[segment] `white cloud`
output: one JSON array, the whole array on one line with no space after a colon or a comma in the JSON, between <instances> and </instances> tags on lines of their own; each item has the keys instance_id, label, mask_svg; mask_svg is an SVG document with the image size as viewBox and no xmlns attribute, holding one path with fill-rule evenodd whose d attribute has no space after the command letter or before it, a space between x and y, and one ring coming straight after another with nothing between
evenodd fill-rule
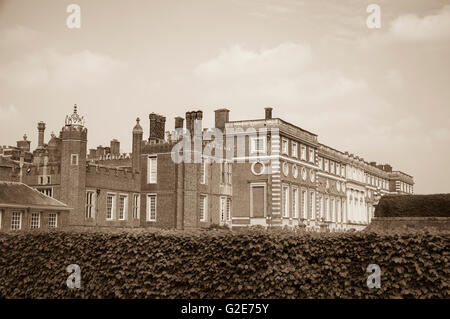
<instances>
[{"instance_id":1,"label":"white cloud","mask_svg":"<svg viewBox=\"0 0 450 319\"><path fill-rule=\"evenodd\" d=\"M386 77L387 83L390 87L395 88L402 88L404 84L403 76L401 74L398 70L392 69L386 73Z\"/></svg>"},{"instance_id":2,"label":"white cloud","mask_svg":"<svg viewBox=\"0 0 450 319\"><path fill-rule=\"evenodd\" d=\"M0 105L0 115L1 113L0 119L3 120L10 120L14 118L18 115L18 111L16 107L12 104L11 104L4 106L5 105Z\"/></svg>"},{"instance_id":3,"label":"white cloud","mask_svg":"<svg viewBox=\"0 0 450 319\"><path fill-rule=\"evenodd\" d=\"M116 71L120 71L126 64L109 56L87 50L67 54L63 54L52 48L36 44L45 42L39 33L26 27L20 26L1 31L0 36L2 45L0 46L2 59L0 63L0 82L4 82L8 86L23 88L49 86L55 88L92 87L100 84L112 78L112 76Z\"/></svg>"},{"instance_id":4,"label":"white cloud","mask_svg":"<svg viewBox=\"0 0 450 319\"><path fill-rule=\"evenodd\" d=\"M365 89L367 84L362 80L349 78L339 69L328 69L316 60L310 46L296 43L282 43L276 47L257 51L246 50L239 46L232 47L220 53L218 57L201 64L194 71L201 84L209 88L204 91L218 99L227 91L232 91L235 100L248 100L252 99L256 101L275 101L279 103L295 104L299 102L315 102L328 101L334 98Z\"/></svg>"},{"instance_id":5,"label":"white cloud","mask_svg":"<svg viewBox=\"0 0 450 319\"><path fill-rule=\"evenodd\" d=\"M239 46L234 46L220 53L218 57L208 61L198 66L195 71L195 74L201 77L213 79L216 78L228 78L258 76L268 76L287 75L295 73L303 69L311 62L312 56L311 48L309 46L292 43L284 43L275 48L263 50L256 52L244 49Z\"/></svg>"},{"instance_id":6,"label":"white cloud","mask_svg":"<svg viewBox=\"0 0 450 319\"><path fill-rule=\"evenodd\" d=\"M109 79L111 75L125 65L124 63L116 60L108 56L95 53L87 50L69 55L56 55L50 68L50 80L53 86L58 87L87 86L92 87Z\"/></svg>"},{"instance_id":7,"label":"white cloud","mask_svg":"<svg viewBox=\"0 0 450 319\"><path fill-rule=\"evenodd\" d=\"M373 33L372 35L361 38L360 44L363 49L373 49L374 47L395 44L405 44L409 43L413 44L431 42L438 42L447 44L450 39L450 4L442 8L438 13L421 17L413 14L401 15L391 22L388 29L385 33Z\"/></svg>"},{"instance_id":8,"label":"white cloud","mask_svg":"<svg viewBox=\"0 0 450 319\"><path fill-rule=\"evenodd\" d=\"M20 25L19 25L6 29L0 30L0 49L3 51L7 50L10 48L16 48L24 50L34 48L40 44L44 40L40 33L34 30L27 27Z\"/></svg>"},{"instance_id":9,"label":"white cloud","mask_svg":"<svg viewBox=\"0 0 450 319\"><path fill-rule=\"evenodd\" d=\"M397 19L392 22L390 30L391 35L399 39L410 41L423 41L441 39L450 39L450 6L444 6L438 14L426 16L422 18L415 15L410 14L398 17Z\"/></svg>"}]
</instances>

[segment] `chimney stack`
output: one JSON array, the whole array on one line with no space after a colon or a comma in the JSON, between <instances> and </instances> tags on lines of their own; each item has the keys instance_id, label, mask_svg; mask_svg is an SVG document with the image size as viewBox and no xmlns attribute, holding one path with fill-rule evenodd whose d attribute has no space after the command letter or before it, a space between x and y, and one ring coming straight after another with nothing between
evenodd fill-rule
<instances>
[{"instance_id":1,"label":"chimney stack","mask_svg":"<svg viewBox=\"0 0 450 319\"><path fill-rule=\"evenodd\" d=\"M192 123L191 118L191 112L187 112L185 113L186 123L186 129L188 132L188 134L192 134L191 129L192 129L191 124Z\"/></svg>"},{"instance_id":2,"label":"chimney stack","mask_svg":"<svg viewBox=\"0 0 450 319\"><path fill-rule=\"evenodd\" d=\"M225 109L221 109L215 110L215 127L219 129L223 132L224 132L225 128L225 123L229 122L229 110L224 108Z\"/></svg>"},{"instance_id":3,"label":"chimney stack","mask_svg":"<svg viewBox=\"0 0 450 319\"><path fill-rule=\"evenodd\" d=\"M175 129L182 128L183 128L184 120L182 117L175 117Z\"/></svg>"},{"instance_id":4,"label":"chimney stack","mask_svg":"<svg viewBox=\"0 0 450 319\"><path fill-rule=\"evenodd\" d=\"M197 122L200 129L200 132L202 132L202 126L203 112L200 110L195 112L196 116L196 121L193 123L196 123Z\"/></svg>"},{"instance_id":5,"label":"chimney stack","mask_svg":"<svg viewBox=\"0 0 450 319\"><path fill-rule=\"evenodd\" d=\"M149 114L150 123L150 127L149 142L155 143L159 143L165 140L165 124L166 118L160 115L154 113L150 113L152 114Z\"/></svg>"},{"instance_id":6,"label":"chimney stack","mask_svg":"<svg viewBox=\"0 0 450 319\"><path fill-rule=\"evenodd\" d=\"M111 155L118 156L120 155L120 142L116 139L112 139L110 143Z\"/></svg>"},{"instance_id":7,"label":"chimney stack","mask_svg":"<svg viewBox=\"0 0 450 319\"><path fill-rule=\"evenodd\" d=\"M273 108L269 107L266 107L265 110L265 119L267 120L272 119L272 112Z\"/></svg>"},{"instance_id":8,"label":"chimney stack","mask_svg":"<svg viewBox=\"0 0 450 319\"><path fill-rule=\"evenodd\" d=\"M38 123L38 148L43 148L44 146L44 134L46 126L44 122L42 122L42 121Z\"/></svg>"},{"instance_id":9,"label":"chimney stack","mask_svg":"<svg viewBox=\"0 0 450 319\"><path fill-rule=\"evenodd\" d=\"M29 152L30 150L30 144L31 142L27 140L27 138L26 133L23 137L23 140L19 141L17 141L17 147L21 149L22 151L26 151Z\"/></svg>"}]
</instances>

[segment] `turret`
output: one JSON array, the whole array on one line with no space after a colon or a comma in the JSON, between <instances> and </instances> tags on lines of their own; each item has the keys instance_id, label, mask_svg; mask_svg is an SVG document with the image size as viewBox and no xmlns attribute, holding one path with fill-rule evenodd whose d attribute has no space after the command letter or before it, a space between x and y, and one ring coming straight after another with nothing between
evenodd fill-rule
<instances>
[{"instance_id":1,"label":"turret","mask_svg":"<svg viewBox=\"0 0 450 319\"><path fill-rule=\"evenodd\" d=\"M84 126L84 118L79 115L77 111L77 106L75 103L73 114L66 117L66 122L60 133L61 139L61 176L65 176L61 180L61 200L74 210L70 215L70 224L75 225L79 225L83 224L85 219L84 210L85 191L86 181L86 165L87 143L87 130Z\"/></svg>"},{"instance_id":2,"label":"turret","mask_svg":"<svg viewBox=\"0 0 450 319\"><path fill-rule=\"evenodd\" d=\"M141 169L140 166L141 151L143 134L143 130L139 123L141 119L137 118L136 120L136 124L133 129L132 146L132 168L133 172L140 172Z\"/></svg>"}]
</instances>

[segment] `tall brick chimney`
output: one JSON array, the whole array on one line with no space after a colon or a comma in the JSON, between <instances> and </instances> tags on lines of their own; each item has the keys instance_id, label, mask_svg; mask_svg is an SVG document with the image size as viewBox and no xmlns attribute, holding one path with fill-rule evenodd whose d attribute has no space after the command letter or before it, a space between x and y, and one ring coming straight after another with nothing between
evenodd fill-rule
<instances>
[{"instance_id":1,"label":"tall brick chimney","mask_svg":"<svg viewBox=\"0 0 450 319\"><path fill-rule=\"evenodd\" d=\"M223 132L225 128L225 123L229 122L229 112L231 112L227 109L223 108L224 109L219 109L214 111L215 113L215 127L219 129Z\"/></svg>"},{"instance_id":2,"label":"tall brick chimney","mask_svg":"<svg viewBox=\"0 0 450 319\"><path fill-rule=\"evenodd\" d=\"M182 128L183 128L184 120L184 118L180 117L175 117L175 129Z\"/></svg>"},{"instance_id":3,"label":"tall brick chimney","mask_svg":"<svg viewBox=\"0 0 450 319\"><path fill-rule=\"evenodd\" d=\"M186 123L186 130L188 130L189 134L192 135L193 133L193 127L194 115L189 111L185 113Z\"/></svg>"},{"instance_id":4,"label":"tall brick chimney","mask_svg":"<svg viewBox=\"0 0 450 319\"><path fill-rule=\"evenodd\" d=\"M149 142L158 143L164 141L165 137L165 124L166 118L160 115L154 113L150 113L152 114L149 114L150 123L150 127Z\"/></svg>"},{"instance_id":5,"label":"tall brick chimney","mask_svg":"<svg viewBox=\"0 0 450 319\"><path fill-rule=\"evenodd\" d=\"M271 107L266 107L265 110L265 119L267 120L272 119L272 112L273 108Z\"/></svg>"},{"instance_id":6,"label":"tall brick chimney","mask_svg":"<svg viewBox=\"0 0 450 319\"><path fill-rule=\"evenodd\" d=\"M193 123L197 123L197 124L200 130L200 134L202 131L202 126L203 112L199 110L200 111L192 112L195 113L196 117L196 121Z\"/></svg>"},{"instance_id":7,"label":"tall brick chimney","mask_svg":"<svg viewBox=\"0 0 450 319\"><path fill-rule=\"evenodd\" d=\"M46 126L44 122L40 121L42 122L39 122L37 127L38 129L38 148L43 148L44 146L44 134Z\"/></svg>"},{"instance_id":8,"label":"tall brick chimney","mask_svg":"<svg viewBox=\"0 0 450 319\"><path fill-rule=\"evenodd\" d=\"M120 155L120 142L116 139L112 139L110 143L111 155L116 155L114 156Z\"/></svg>"}]
</instances>

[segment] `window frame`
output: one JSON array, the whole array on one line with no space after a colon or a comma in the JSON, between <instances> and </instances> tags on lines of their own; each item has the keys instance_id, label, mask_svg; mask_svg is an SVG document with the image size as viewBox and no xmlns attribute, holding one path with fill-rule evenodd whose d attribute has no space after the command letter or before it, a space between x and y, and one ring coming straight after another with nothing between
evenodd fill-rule
<instances>
[{"instance_id":1,"label":"window frame","mask_svg":"<svg viewBox=\"0 0 450 319\"><path fill-rule=\"evenodd\" d=\"M308 197L307 193L308 193L306 189L302 189L301 192L301 197L302 211L303 219L308 219Z\"/></svg>"},{"instance_id":2,"label":"window frame","mask_svg":"<svg viewBox=\"0 0 450 319\"><path fill-rule=\"evenodd\" d=\"M85 212L85 218L87 219L91 219L95 218L96 197L96 192L92 190L86 190ZM89 203L89 196L88 194L92 195ZM89 217L88 214L88 207L89 209Z\"/></svg>"},{"instance_id":3,"label":"window frame","mask_svg":"<svg viewBox=\"0 0 450 319\"><path fill-rule=\"evenodd\" d=\"M208 196L205 194L200 194L199 200L200 204L199 211L200 216L200 220L201 222L205 222L207 221L208 207ZM203 209L203 214L202 212Z\"/></svg>"},{"instance_id":4,"label":"window frame","mask_svg":"<svg viewBox=\"0 0 450 319\"><path fill-rule=\"evenodd\" d=\"M281 148L282 154L287 155L289 155L289 143L288 139L283 137L282 139Z\"/></svg>"},{"instance_id":5,"label":"window frame","mask_svg":"<svg viewBox=\"0 0 450 319\"><path fill-rule=\"evenodd\" d=\"M157 220L157 194L155 193L148 193L146 199L147 199L146 215L146 221L151 222L156 222ZM152 218L152 214L151 199L154 198L154 218Z\"/></svg>"},{"instance_id":6,"label":"window frame","mask_svg":"<svg viewBox=\"0 0 450 319\"><path fill-rule=\"evenodd\" d=\"M309 152L308 156L309 162L314 163L315 161L315 150L313 148L309 147Z\"/></svg>"},{"instance_id":7,"label":"window frame","mask_svg":"<svg viewBox=\"0 0 450 319\"><path fill-rule=\"evenodd\" d=\"M292 213L292 217L294 218L298 218L299 212L299 205L298 201L299 197L299 188L295 186L292 186L292 209L293 209Z\"/></svg>"},{"instance_id":8,"label":"window frame","mask_svg":"<svg viewBox=\"0 0 450 319\"><path fill-rule=\"evenodd\" d=\"M266 154L267 152L267 140L265 136L255 136L250 138L250 150L251 154ZM261 149L258 147L262 145L263 146ZM261 145L259 141L263 141Z\"/></svg>"},{"instance_id":9,"label":"window frame","mask_svg":"<svg viewBox=\"0 0 450 319\"><path fill-rule=\"evenodd\" d=\"M30 229L38 229L40 228L41 212L31 212L30 221ZM35 217L37 214L37 225L34 217Z\"/></svg>"},{"instance_id":10,"label":"window frame","mask_svg":"<svg viewBox=\"0 0 450 319\"><path fill-rule=\"evenodd\" d=\"M295 158L298 158L298 143L294 141L292 141L291 144L291 156Z\"/></svg>"},{"instance_id":11,"label":"window frame","mask_svg":"<svg viewBox=\"0 0 450 319\"><path fill-rule=\"evenodd\" d=\"M135 219L139 220L140 218L140 194L136 193L133 193L132 211L132 218Z\"/></svg>"},{"instance_id":12,"label":"window frame","mask_svg":"<svg viewBox=\"0 0 450 319\"><path fill-rule=\"evenodd\" d=\"M157 179L158 173L157 175L158 165L158 159L157 155L149 155L147 161L147 184L157 184Z\"/></svg>"},{"instance_id":13,"label":"window frame","mask_svg":"<svg viewBox=\"0 0 450 319\"><path fill-rule=\"evenodd\" d=\"M300 147L300 159L304 161L307 161L307 147L305 145L301 144Z\"/></svg>"},{"instance_id":14,"label":"window frame","mask_svg":"<svg viewBox=\"0 0 450 319\"><path fill-rule=\"evenodd\" d=\"M11 230L17 231L22 229L22 224L23 212L21 211L12 211L11 216ZM18 220L18 225L17 225L15 217L15 216L17 213L19 217Z\"/></svg>"},{"instance_id":15,"label":"window frame","mask_svg":"<svg viewBox=\"0 0 450 319\"><path fill-rule=\"evenodd\" d=\"M58 213L56 212L49 212L48 215L48 228L57 228L58 226ZM56 217L54 219L54 226L52 222L53 220L52 216Z\"/></svg>"},{"instance_id":16,"label":"window frame","mask_svg":"<svg viewBox=\"0 0 450 319\"><path fill-rule=\"evenodd\" d=\"M49 197L53 198L53 187L36 187L35 189L41 193ZM49 192L50 194L50 195L48 194Z\"/></svg>"},{"instance_id":17,"label":"window frame","mask_svg":"<svg viewBox=\"0 0 450 319\"><path fill-rule=\"evenodd\" d=\"M231 221L231 213L232 215L231 208L231 198L227 196L220 196L220 205L219 210L220 208L219 215L220 221L225 223Z\"/></svg>"},{"instance_id":18,"label":"window frame","mask_svg":"<svg viewBox=\"0 0 450 319\"><path fill-rule=\"evenodd\" d=\"M203 160L201 164L200 171L200 184L204 185L206 184L207 166L207 161L205 160Z\"/></svg>"},{"instance_id":19,"label":"window frame","mask_svg":"<svg viewBox=\"0 0 450 319\"><path fill-rule=\"evenodd\" d=\"M116 200L117 198L115 193L107 193L106 200L106 220L110 221L114 220L116 211ZM108 198L112 197L111 202L111 215L112 216L108 217Z\"/></svg>"},{"instance_id":20,"label":"window frame","mask_svg":"<svg viewBox=\"0 0 450 319\"><path fill-rule=\"evenodd\" d=\"M289 190L289 185L287 184L283 184L282 187L282 217L285 218L289 218L290 216Z\"/></svg>"},{"instance_id":21,"label":"window frame","mask_svg":"<svg viewBox=\"0 0 450 319\"><path fill-rule=\"evenodd\" d=\"M318 159L318 165L320 170L323 170L323 158L319 156Z\"/></svg>"},{"instance_id":22,"label":"window frame","mask_svg":"<svg viewBox=\"0 0 450 319\"><path fill-rule=\"evenodd\" d=\"M128 194L119 194L118 199L118 218L116 219L123 221L127 220L128 206ZM123 204L123 216L121 216L121 200L124 199Z\"/></svg>"},{"instance_id":23,"label":"window frame","mask_svg":"<svg viewBox=\"0 0 450 319\"><path fill-rule=\"evenodd\" d=\"M71 154L70 159L70 165L73 166L77 166L79 162L79 154ZM74 159L75 157L75 161L74 163Z\"/></svg>"}]
</instances>

